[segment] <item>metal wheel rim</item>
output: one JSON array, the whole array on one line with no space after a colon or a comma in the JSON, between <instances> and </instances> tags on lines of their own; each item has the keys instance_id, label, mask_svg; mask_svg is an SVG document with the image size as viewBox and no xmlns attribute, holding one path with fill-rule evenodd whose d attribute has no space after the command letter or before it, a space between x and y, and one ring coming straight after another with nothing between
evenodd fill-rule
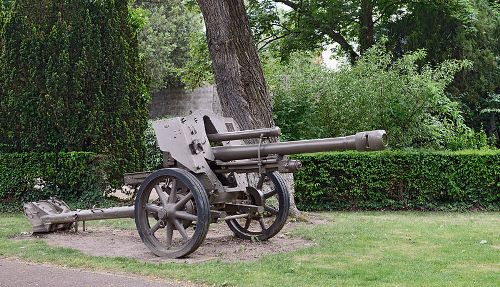
<instances>
[{"instance_id":1,"label":"metal wheel rim","mask_svg":"<svg viewBox=\"0 0 500 287\"><path fill-rule=\"evenodd\" d=\"M168 174L157 175L154 179L146 182L148 182L136 200L136 224L142 240L150 249L154 253L159 256L174 257L184 257L197 249L206 236L209 222L208 201L204 202L200 192L199 187L178 175L167 172ZM194 205L196 214L191 214L185 211L185 206L189 203ZM150 201L152 193L155 193L158 198L155 204ZM166 182L166 186L172 188L168 193L162 184ZM204 206L201 211L195 206ZM190 221L189 227L184 223ZM175 241L181 237L180 243ZM180 193L184 190L184 196ZM188 228L194 229L188 232Z\"/></svg>"},{"instance_id":2,"label":"metal wheel rim","mask_svg":"<svg viewBox=\"0 0 500 287\"><path fill-rule=\"evenodd\" d=\"M286 208L288 199L286 195L287 190L283 190L277 177L280 174L274 173L261 174L256 188L261 191L263 182L266 178L272 182L274 187L272 192L268 193L264 193L264 204L267 213L269 211L266 205L266 201L272 196L278 196L279 208L274 210L274 218L271 225L264 223L263 224L261 219L251 219L249 224L249 219L231 220L227 223L243 235L247 237L265 240L275 235L283 226L288 216L288 209ZM248 230L252 221L256 221L260 224L261 231L254 231ZM245 222L243 225L240 221Z\"/></svg>"}]
</instances>

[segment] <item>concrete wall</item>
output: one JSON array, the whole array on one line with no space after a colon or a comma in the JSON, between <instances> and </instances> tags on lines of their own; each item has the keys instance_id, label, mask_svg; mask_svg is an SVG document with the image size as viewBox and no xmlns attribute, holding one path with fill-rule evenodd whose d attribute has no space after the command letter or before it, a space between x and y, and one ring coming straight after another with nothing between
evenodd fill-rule
<instances>
[{"instance_id":1,"label":"concrete wall","mask_svg":"<svg viewBox=\"0 0 500 287\"><path fill-rule=\"evenodd\" d=\"M169 116L183 116L187 115L192 111L203 109L209 110L219 114L221 113L220 103L217 94L215 86L211 85L191 90L187 90L179 88L166 89L152 94L152 100L149 108L150 118L152 119L156 119Z\"/></svg>"}]
</instances>

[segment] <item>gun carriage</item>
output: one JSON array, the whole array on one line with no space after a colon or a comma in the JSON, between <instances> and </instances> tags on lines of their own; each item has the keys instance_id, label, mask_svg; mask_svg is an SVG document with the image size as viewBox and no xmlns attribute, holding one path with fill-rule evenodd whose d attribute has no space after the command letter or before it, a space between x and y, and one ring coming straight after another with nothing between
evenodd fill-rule
<instances>
[{"instance_id":1,"label":"gun carriage","mask_svg":"<svg viewBox=\"0 0 500 287\"><path fill-rule=\"evenodd\" d=\"M68 227L79 221L118 218L134 218L139 235L147 247L156 255L174 258L184 257L195 251L202 243L212 222L225 221L236 236L246 239L266 240L276 235L286 223L290 206L287 185L280 173L293 172L301 167L300 161L288 159L287 155L305 153L348 150L367 151L383 150L387 145L386 133L382 130L368 131L345 137L285 142L270 142L266 140L278 137L281 132L279 127L241 131L233 119L217 116L207 111L197 111L186 117L178 117L154 122L154 128L158 145L163 155L163 168L153 172L134 173L125 175L125 184L140 184L134 206L72 211L62 201L52 200L25 204L25 212L33 227L33 232L49 232ZM255 144L244 144L244 139L254 139Z\"/></svg>"}]
</instances>

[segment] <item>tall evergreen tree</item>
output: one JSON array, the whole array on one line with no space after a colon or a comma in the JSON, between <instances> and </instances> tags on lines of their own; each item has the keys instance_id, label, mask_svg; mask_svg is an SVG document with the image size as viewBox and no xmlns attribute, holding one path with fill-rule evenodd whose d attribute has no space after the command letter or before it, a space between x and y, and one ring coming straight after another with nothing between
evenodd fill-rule
<instances>
[{"instance_id":1,"label":"tall evergreen tree","mask_svg":"<svg viewBox=\"0 0 500 287\"><path fill-rule=\"evenodd\" d=\"M137 37L137 32L131 24L127 0L86 1L71 0L57 1L38 1L16 0L12 5L9 17L5 18L2 31L0 67L1 71L0 126L0 142L11 151L91 151L111 155L115 160L117 171L140 169L144 150L143 133L147 126L147 112L148 96L143 74L143 65L139 57Z\"/></svg>"}]
</instances>

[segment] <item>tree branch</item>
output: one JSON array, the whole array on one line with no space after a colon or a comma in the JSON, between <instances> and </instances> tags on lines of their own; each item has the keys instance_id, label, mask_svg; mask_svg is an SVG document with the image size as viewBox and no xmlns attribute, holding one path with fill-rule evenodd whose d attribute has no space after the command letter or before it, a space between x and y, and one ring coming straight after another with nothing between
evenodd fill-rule
<instances>
[{"instance_id":1,"label":"tree branch","mask_svg":"<svg viewBox=\"0 0 500 287\"><path fill-rule=\"evenodd\" d=\"M343 50L348 53L350 61L351 64L354 65L359 57L359 55L358 54L348 42L343 35L335 31L329 31L325 34L327 35L333 40L340 45Z\"/></svg>"},{"instance_id":2,"label":"tree branch","mask_svg":"<svg viewBox=\"0 0 500 287\"><path fill-rule=\"evenodd\" d=\"M359 56L358 54L342 34L333 30L329 27L323 27L326 29L321 29L323 32L323 34L328 36L334 41L339 44L344 51L349 54L350 64L355 64ZM301 8L301 4L299 3L293 2L289 0L272 0L275 2L284 4L297 11L297 10ZM316 27L322 26L322 23L316 23ZM297 21L299 22L301 17L298 17ZM308 15L303 15L306 16Z\"/></svg>"},{"instance_id":3,"label":"tree branch","mask_svg":"<svg viewBox=\"0 0 500 287\"><path fill-rule=\"evenodd\" d=\"M281 3L288 6L293 9L296 10L298 10L300 8L300 4L293 2L289 0L272 0L275 2Z\"/></svg>"},{"instance_id":4,"label":"tree branch","mask_svg":"<svg viewBox=\"0 0 500 287\"><path fill-rule=\"evenodd\" d=\"M267 46L273 42L280 39L284 38L289 35L287 34L283 34L285 35L281 35L271 39L265 42L262 46L258 48L258 52L259 52ZM261 41L260 43L264 42L265 41Z\"/></svg>"}]
</instances>

